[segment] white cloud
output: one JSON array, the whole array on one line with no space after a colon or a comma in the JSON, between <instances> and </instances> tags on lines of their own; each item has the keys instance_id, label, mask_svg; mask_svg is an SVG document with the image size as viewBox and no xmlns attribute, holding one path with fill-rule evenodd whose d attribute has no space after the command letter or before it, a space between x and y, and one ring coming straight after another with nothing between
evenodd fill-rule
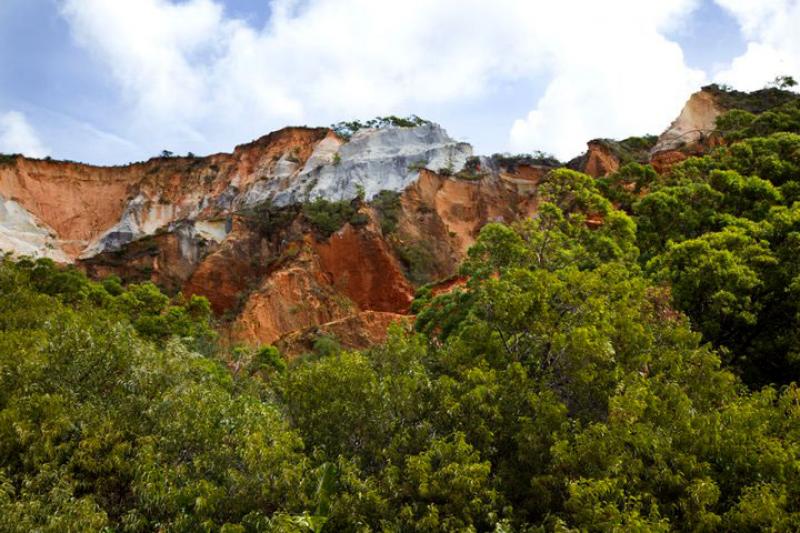
<instances>
[{"instance_id":1,"label":"white cloud","mask_svg":"<svg viewBox=\"0 0 800 533\"><path fill-rule=\"evenodd\" d=\"M170 139L172 149L197 149L198 145L222 146L292 123L325 124L334 120L390 113L443 103L461 103L467 113L470 102L489 94L498 83L546 77L551 80L533 112L513 125L510 141L515 149L546 149L565 157L578 153L590 137L627 135L661 130L676 115L689 93L701 84L704 75L685 66L680 48L662 35L693 9L696 0L665 0L657 3L638 0L610 0L605 2L508 0L408 0L397 2L374 0L271 0L269 22L261 29L227 17L221 4L212 0L188 0L177 4L166 0L62 0L62 10L78 40L106 66L132 107L129 136L141 145Z\"/></svg>"},{"instance_id":2,"label":"white cloud","mask_svg":"<svg viewBox=\"0 0 800 533\"><path fill-rule=\"evenodd\" d=\"M715 0L737 20L748 43L746 51L740 56L734 59L730 65L715 76L716 81L729 84L738 89L751 90L760 88L779 75L792 75L800 79L800 3L796 0Z\"/></svg>"},{"instance_id":3,"label":"white cloud","mask_svg":"<svg viewBox=\"0 0 800 533\"><path fill-rule=\"evenodd\" d=\"M660 133L678 113L690 94L701 86L705 79L704 73L686 66L681 48L663 35L665 30L678 24L694 8L695 2L678 0L662 2L596 2L577 5L567 3L565 16L570 10L581 14L572 18L555 16L561 22L555 25L563 32L565 27L570 28L564 37L555 36L552 46L553 63L552 78L536 107L526 117L515 122L511 131L511 147L518 150L543 148L565 159L581 151L587 140L598 137L622 137L647 133Z\"/></svg>"},{"instance_id":4,"label":"white cloud","mask_svg":"<svg viewBox=\"0 0 800 533\"><path fill-rule=\"evenodd\" d=\"M22 113L15 111L11 111L0 114L0 153L14 154L19 153L32 157L44 157L48 152L39 139L35 131Z\"/></svg>"}]
</instances>

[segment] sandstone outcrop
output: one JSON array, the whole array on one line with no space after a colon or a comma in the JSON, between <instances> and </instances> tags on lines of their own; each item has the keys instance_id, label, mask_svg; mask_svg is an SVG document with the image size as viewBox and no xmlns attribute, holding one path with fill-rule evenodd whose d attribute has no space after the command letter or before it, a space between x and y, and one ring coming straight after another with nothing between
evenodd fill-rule
<instances>
[{"instance_id":1,"label":"sandstone outcrop","mask_svg":"<svg viewBox=\"0 0 800 533\"><path fill-rule=\"evenodd\" d=\"M539 182L559 162L527 156L475 157L470 145L453 140L439 125L423 122L414 126L361 129L345 140L328 128L289 127L235 148L233 152L200 157L159 157L125 166L107 167L15 157L0 158L0 251L76 264L95 278L116 274L126 282L153 281L170 292L207 296L220 322L224 342L252 344L280 343L291 355L309 350L315 334L334 334L345 346L362 347L382 339L388 324L408 315L417 286L455 278L457 268L484 225L492 221L509 222L536 214ZM652 152L653 164L665 167L704 147L717 116L723 111L712 93L702 91L692 96L680 116L660 138ZM587 153L569 165L598 178L615 172L631 156L626 144L600 139L589 143ZM336 220L336 231L322 231L305 208L321 198L336 208L330 213L349 212L350 219Z\"/></svg>"},{"instance_id":2,"label":"sandstone outcrop","mask_svg":"<svg viewBox=\"0 0 800 533\"><path fill-rule=\"evenodd\" d=\"M262 344L304 338L324 324L346 345L359 346L381 339L389 322L408 314L416 286L452 276L483 225L490 221L511 221L536 211L536 185L551 168L522 164L507 169L486 158L475 158L470 145L455 141L437 124L423 123L416 126L363 129L344 140L327 128L286 128L236 148L232 153L198 157L161 157L120 167L97 167L76 163L5 157L0 167L0 250L75 264L97 279L114 274L129 282L151 280L170 292L207 296L220 322L226 343ZM334 234L322 235L299 207L318 198L357 205L358 223L345 221ZM370 201L388 191L392 212ZM279 212L281 223L260 220Z\"/></svg>"},{"instance_id":3,"label":"sandstone outcrop","mask_svg":"<svg viewBox=\"0 0 800 533\"><path fill-rule=\"evenodd\" d=\"M606 176L620 169L620 159L611 149L608 144L598 139L587 142L587 152L573 163L573 167L582 172L596 178Z\"/></svg>"},{"instance_id":4,"label":"sandstone outcrop","mask_svg":"<svg viewBox=\"0 0 800 533\"><path fill-rule=\"evenodd\" d=\"M716 119L727 110L720 101L716 92L706 88L691 95L678 117L659 137L656 145L652 148L650 161L657 172L662 173L667 172L670 167L693 155L700 155L720 142L716 132Z\"/></svg>"}]
</instances>

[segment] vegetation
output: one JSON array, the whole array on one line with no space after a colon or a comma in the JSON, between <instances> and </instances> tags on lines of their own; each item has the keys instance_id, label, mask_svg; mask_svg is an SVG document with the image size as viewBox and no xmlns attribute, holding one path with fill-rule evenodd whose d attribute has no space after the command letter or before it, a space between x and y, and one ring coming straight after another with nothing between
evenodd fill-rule
<instances>
[{"instance_id":1,"label":"vegetation","mask_svg":"<svg viewBox=\"0 0 800 533\"><path fill-rule=\"evenodd\" d=\"M398 117L390 114L390 116L378 117L362 122L358 120L340 122L331 125L331 129L340 137L348 141L353 134L362 129L381 129L394 127L405 128L416 127L432 123L415 115L411 115L407 117Z\"/></svg>"},{"instance_id":2,"label":"vegetation","mask_svg":"<svg viewBox=\"0 0 800 533\"><path fill-rule=\"evenodd\" d=\"M411 282L416 285L421 285L433 281L435 274L435 264L434 255L430 243L426 241L412 240L407 241L399 241L394 244L394 249L404 268L406 275Z\"/></svg>"},{"instance_id":3,"label":"vegetation","mask_svg":"<svg viewBox=\"0 0 800 533\"><path fill-rule=\"evenodd\" d=\"M20 154L6 154L0 153L0 166L12 165L16 164L16 161Z\"/></svg>"},{"instance_id":4,"label":"vegetation","mask_svg":"<svg viewBox=\"0 0 800 533\"><path fill-rule=\"evenodd\" d=\"M642 265L657 279L671 285L674 305L687 314L704 337L726 353L749 384L757 385L774 382L785 383L797 378L799 345L795 332L799 308L793 292L800 267L796 250L800 216L800 182L795 181L800 174L800 134L774 133L766 137L750 138L720 149L705 157L690 159L673 169L669 178L660 182L633 207L639 226L638 242L642 250Z\"/></svg>"},{"instance_id":5,"label":"vegetation","mask_svg":"<svg viewBox=\"0 0 800 533\"><path fill-rule=\"evenodd\" d=\"M367 216L359 212L361 202L358 198L352 201L348 200L331 201L321 197L302 205L302 213L305 218L323 238L327 238L342 227L347 222L357 226L366 224L369 220Z\"/></svg>"},{"instance_id":6,"label":"vegetation","mask_svg":"<svg viewBox=\"0 0 800 533\"><path fill-rule=\"evenodd\" d=\"M296 147L291 149L291 150L286 158L287 161L297 164L301 163L300 156L299 148Z\"/></svg>"},{"instance_id":7,"label":"vegetation","mask_svg":"<svg viewBox=\"0 0 800 533\"><path fill-rule=\"evenodd\" d=\"M488 174L481 168L481 161L479 157L472 156L467 159L463 169L456 173L456 177L471 181L483 179Z\"/></svg>"},{"instance_id":8,"label":"vegetation","mask_svg":"<svg viewBox=\"0 0 800 533\"><path fill-rule=\"evenodd\" d=\"M407 168L408 172L418 172L424 170L428 164L428 161L424 160L419 160L409 164Z\"/></svg>"},{"instance_id":9,"label":"vegetation","mask_svg":"<svg viewBox=\"0 0 800 533\"><path fill-rule=\"evenodd\" d=\"M170 300L151 284L123 286L114 277L97 283L43 259L0 262L0 530L7 531L759 531L798 531L800 524L800 391L797 386L800 266L800 134L767 130L679 164L665 177L634 163L603 183L569 169L556 169L540 182L538 215L510 226L492 223L482 229L449 293L422 286L417 295L415 333L392 327L387 343L362 352L347 351L332 336L317 337L312 355L287 363L272 346L226 352L211 345L208 303L199 298ZM303 206L303 215L327 229L348 220L357 208L330 203Z\"/></svg>"},{"instance_id":10,"label":"vegetation","mask_svg":"<svg viewBox=\"0 0 800 533\"><path fill-rule=\"evenodd\" d=\"M724 109L738 109L756 114L764 112L799 98L799 94L786 90L791 86L782 86L776 85L749 93L735 90L728 87L713 84L702 88L704 90L710 92Z\"/></svg>"},{"instance_id":11,"label":"vegetation","mask_svg":"<svg viewBox=\"0 0 800 533\"><path fill-rule=\"evenodd\" d=\"M648 192L659 177L651 165L632 162L623 166L616 172L604 177L597 178L596 185L601 193L619 208L631 214L635 203L647 192Z\"/></svg>"},{"instance_id":12,"label":"vegetation","mask_svg":"<svg viewBox=\"0 0 800 533\"><path fill-rule=\"evenodd\" d=\"M737 141L752 137L764 136L776 132L785 132L800 133L800 98L798 98L759 114L752 113L741 109L734 109L724 114L717 119L717 128L728 141Z\"/></svg>"},{"instance_id":13,"label":"vegetation","mask_svg":"<svg viewBox=\"0 0 800 533\"><path fill-rule=\"evenodd\" d=\"M798 82L791 76L785 75L781 75L776 77L773 81L768 84L768 87L774 87L779 89L786 90L797 86Z\"/></svg>"},{"instance_id":14,"label":"vegetation","mask_svg":"<svg viewBox=\"0 0 800 533\"><path fill-rule=\"evenodd\" d=\"M630 137L620 141L616 141L611 139L596 139L595 141L608 148L615 157L619 160L621 165L633 163L646 164L649 160L649 152L656 144L658 137L654 135L648 135L640 137Z\"/></svg>"},{"instance_id":15,"label":"vegetation","mask_svg":"<svg viewBox=\"0 0 800 533\"><path fill-rule=\"evenodd\" d=\"M541 151L537 151L531 154L515 154L515 155L504 153L503 154L497 153L492 155L491 159L494 164L504 168L510 172L515 172L518 165L532 165L545 166L553 168L559 167L564 165L552 155Z\"/></svg>"},{"instance_id":16,"label":"vegetation","mask_svg":"<svg viewBox=\"0 0 800 533\"><path fill-rule=\"evenodd\" d=\"M371 204L376 211L378 215L382 232L385 236L394 233L397 227L402 212L401 197L399 192L387 190L382 190L372 199Z\"/></svg>"},{"instance_id":17,"label":"vegetation","mask_svg":"<svg viewBox=\"0 0 800 533\"><path fill-rule=\"evenodd\" d=\"M260 235L269 239L273 239L282 230L288 227L296 218L300 210L299 206L295 205L291 205L283 207L279 207L273 204L272 200L266 200L246 209L240 210L237 214L245 219L247 224L252 228Z\"/></svg>"}]
</instances>

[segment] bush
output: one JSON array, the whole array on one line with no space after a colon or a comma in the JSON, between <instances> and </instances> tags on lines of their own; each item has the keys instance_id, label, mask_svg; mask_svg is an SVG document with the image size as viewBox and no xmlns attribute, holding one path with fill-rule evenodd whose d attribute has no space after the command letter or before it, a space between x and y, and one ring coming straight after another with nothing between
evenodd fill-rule
<instances>
[{"instance_id":1,"label":"bush","mask_svg":"<svg viewBox=\"0 0 800 533\"><path fill-rule=\"evenodd\" d=\"M389 116L379 117L363 122L357 120L340 122L331 125L331 129L340 137L349 141L353 134L362 129L367 129L374 128L379 129L392 127L411 128L432 123L415 115L411 115L407 117L399 117L391 115Z\"/></svg>"},{"instance_id":2,"label":"bush","mask_svg":"<svg viewBox=\"0 0 800 533\"><path fill-rule=\"evenodd\" d=\"M293 205L282 207L275 206L270 199L246 209L240 210L237 214L245 219L246 223L263 237L270 239L274 237L281 231L287 228L296 218L300 210L297 205Z\"/></svg>"},{"instance_id":3,"label":"bush","mask_svg":"<svg viewBox=\"0 0 800 533\"><path fill-rule=\"evenodd\" d=\"M372 199L371 204L379 216L381 229L384 235L389 235L395 231L402 213L401 194L398 192L386 190L382 190Z\"/></svg>"},{"instance_id":4,"label":"bush","mask_svg":"<svg viewBox=\"0 0 800 533\"><path fill-rule=\"evenodd\" d=\"M518 154L514 155L506 153L495 153L490 157L494 164L504 168L509 172L515 172L519 165L534 165L545 166L553 168L564 166L561 162L551 154L539 151L529 154Z\"/></svg>"},{"instance_id":5,"label":"bush","mask_svg":"<svg viewBox=\"0 0 800 533\"><path fill-rule=\"evenodd\" d=\"M338 230L346 223L350 223L355 226L365 225L369 222L369 218L358 211L360 203L358 199L351 201L346 200L336 201L331 201L324 198L319 198L310 202L303 204L302 211L304 217L322 237L327 238Z\"/></svg>"},{"instance_id":6,"label":"bush","mask_svg":"<svg viewBox=\"0 0 800 533\"><path fill-rule=\"evenodd\" d=\"M716 122L716 126L728 142L733 142L752 137L767 136L777 132L800 133L800 98L758 114L739 109L735 109L721 115Z\"/></svg>"},{"instance_id":7,"label":"bush","mask_svg":"<svg viewBox=\"0 0 800 533\"><path fill-rule=\"evenodd\" d=\"M487 174L481 167L481 161L479 157L475 156L471 156L466 161L463 169L456 174L456 178L467 180L479 180L484 178Z\"/></svg>"},{"instance_id":8,"label":"bush","mask_svg":"<svg viewBox=\"0 0 800 533\"><path fill-rule=\"evenodd\" d=\"M418 160L408 165L407 170L410 172L419 172L427 168L428 160Z\"/></svg>"},{"instance_id":9,"label":"bush","mask_svg":"<svg viewBox=\"0 0 800 533\"><path fill-rule=\"evenodd\" d=\"M405 268L406 273L410 281L415 284L420 285L433 281L436 267L434 254L430 244L425 241L403 243L401 242L396 243L394 247L398 257Z\"/></svg>"},{"instance_id":10,"label":"bush","mask_svg":"<svg viewBox=\"0 0 800 533\"><path fill-rule=\"evenodd\" d=\"M639 137L630 137L620 141L616 141L611 139L596 139L595 141L606 147L619 161L621 166L631 163L648 164L650 157L650 151L655 145L658 139L657 135L646 135Z\"/></svg>"},{"instance_id":11,"label":"bush","mask_svg":"<svg viewBox=\"0 0 800 533\"><path fill-rule=\"evenodd\" d=\"M0 154L0 166L4 166L8 165L8 166L16 164L16 159L22 156L19 154Z\"/></svg>"},{"instance_id":12,"label":"bush","mask_svg":"<svg viewBox=\"0 0 800 533\"><path fill-rule=\"evenodd\" d=\"M756 114L762 113L768 110L795 100L800 99L800 95L790 91L775 87L767 88L748 93L729 89L713 84L702 88L707 91L713 94L723 109L739 109Z\"/></svg>"}]
</instances>

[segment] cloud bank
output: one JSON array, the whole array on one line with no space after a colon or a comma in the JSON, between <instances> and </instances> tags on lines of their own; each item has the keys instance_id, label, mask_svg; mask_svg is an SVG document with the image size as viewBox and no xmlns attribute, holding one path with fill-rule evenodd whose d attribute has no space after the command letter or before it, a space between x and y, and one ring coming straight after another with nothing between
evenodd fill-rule
<instances>
[{"instance_id":1,"label":"cloud bank","mask_svg":"<svg viewBox=\"0 0 800 533\"><path fill-rule=\"evenodd\" d=\"M59 0L74 39L91 54L120 91L126 111L121 134L149 154L166 147L177 151L224 149L288 124L324 125L334 121L394 113L403 114L444 105L467 113L475 101L492 98L504 84L530 85L530 100L508 126L508 149L516 151L546 150L566 159L582 151L586 139L660 132L677 114L690 93L707 81L707 73L688 67L679 45L667 36L697 9L700 0L608 0L604 2L524 0L407 0L401 3L379 0L274 0L262 3L270 14L262 28L229 16L219 0ZM800 6L791 0L715 0L737 19L750 43L746 53L715 78L743 88L755 88L779 73L799 72L800 44L796 30L800 25Z\"/></svg>"},{"instance_id":2,"label":"cloud bank","mask_svg":"<svg viewBox=\"0 0 800 533\"><path fill-rule=\"evenodd\" d=\"M10 111L5 113L0 113L0 153L13 154L19 153L31 157L43 157L47 155L48 151L39 139L34 129L22 113L15 111Z\"/></svg>"},{"instance_id":3,"label":"cloud bank","mask_svg":"<svg viewBox=\"0 0 800 533\"><path fill-rule=\"evenodd\" d=\"M800 75L800 2L796 0L716 0L719 5L725 9L737 20L748 43L746 53L734 59L729 67L716 74L715 79L743 90L753 90L763 87L766 82L780 75Z\"/></svg>"}]
</instances>

